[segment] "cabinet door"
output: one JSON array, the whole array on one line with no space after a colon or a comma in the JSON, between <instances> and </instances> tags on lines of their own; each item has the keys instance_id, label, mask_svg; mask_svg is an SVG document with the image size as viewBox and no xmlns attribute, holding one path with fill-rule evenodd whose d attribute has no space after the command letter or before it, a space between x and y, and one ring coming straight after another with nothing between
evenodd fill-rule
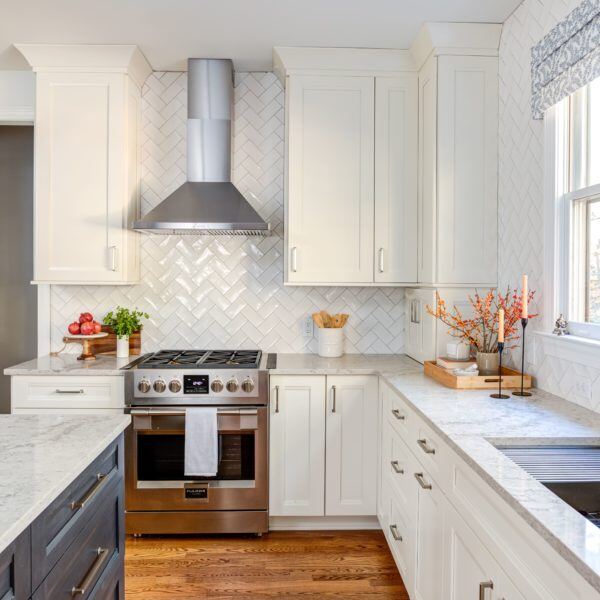
<instances>
[{"instance_id":1,"label":"cabinet door","mask_svg":"<svg viewBox=\"0 0 600 600\"><path fill-rule=\"evenodd\" d=\"M442 491L425 471L421 470L412 474L415 478L419 475L422 483L418 483L418 508L416 526L416 564L414 580L414 595L417 600L448 600L443 581L444 545L444 514L446 502ZM467 600L471 596L462 596L459 600Z\"/></svg>"},{"instance_id":2,"label":"cabinet door","mask_svg":"<svg viewBox=\"0 0 600 600\"><path fill-rule=\"evenodd\" d=\"M286 206L287 234L286 273L288 283L373 283L374 185L374 83L373 77L290 76L287 81L287 101L288 161Z\"/></svg>"},{"instance_id":3,"label":"cabinet door","mask_svg":"<svg viewBox=\"0 0 600 600\"><path fill-rule=\"evenodd\" d=\"M271 376L270 381L270 516L320 516L324 515L325 445L325 376Z\"/></svg>"},{"instance_id":4,"label":"cabinet door","mask_svg":"<svg viewBox=\"0 0 600 600\"><path fill-rule=\"evenodd\" d=\"M31 594L31 546L30 529L29 527L23 532L0 553L0 599L7 600L25 599Z\"/></svg>"},{"instance_id":5,"label":"cabinet door","mask_svg":"<svg viewBox=\"0 0 600 600\"><path fill-rule=\"evenodd\" d=\"M497 156L498 102L498 60L494 57L468 56L443 56L438 58L438 181L444 183L438 187L438 266L437 281L441 283L466 284L495 284L497 279Z\"/></svg>"},{"instance_id":6,"label":"cabinet door","mask_svg":"<svg viewBox=\"0 0 600 600\"><path fill-rule=\"evenodd\" d=\"M36 91L35 164L35 280L41 282L86 283L112 283L124 281L122 259L128 252L123 243L123 230L128 227L124 213L127 206L125 175L127 169L125 153L128 134L126 128L126 76L118 73L69 73L39 72L37 76Z\"/></svg>"},{"instance_id":7,"label":"cabinet door","mask_svg":"<svg viewBox=\"0 0 600 600\"><path fill-rule=\"evenodd\" d=\"M414 74L401 77L376 77L375 139L375 282L417 282L417 122L418 106L417 79Z\"/></svg>"},{"instance_id":8,"label":"cabinet door","mask_svg":"<svg viewBox=\"0 0 600 600\"><path fill-rule=\"evenodd\" d=\"M377 432L378 378L374 376L327 376L326 456L325 515L376 515L377 463Z\"/></svg>"},{"instance_id":9,"label":"cabinet door","mask_svg":"<svg viewBox=\"0 0 600 600\"><path fill-rule=\"evenodd\" d=\"M433 317L426 312L427 305L434 307L436 301L435 290L429 289L407 289L405 293L406 305L407 337L405 351L408 356L422 363L427 360L436 360L436 323Z\"/></svg>"}]
</instances>

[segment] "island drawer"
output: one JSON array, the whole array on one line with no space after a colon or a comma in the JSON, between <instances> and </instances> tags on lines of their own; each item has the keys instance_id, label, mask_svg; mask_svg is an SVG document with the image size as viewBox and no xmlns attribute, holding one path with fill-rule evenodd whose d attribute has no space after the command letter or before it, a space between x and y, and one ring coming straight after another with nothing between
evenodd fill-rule
<instances>
[{"instance_id":1,"label":"island drawer","mask_svg":"<svg viewBox=\"0 0 600 600\"><path fill-rule=\"evenodd\" d=\"M28 598L31 592L30 547L30 530L28 527L22 534L0 553L0 599L15 599Z\"/></svg>"},{"instance_id":2,"label":"island drawer","mask_svg":"<svg viewBox=\"0 0 600 600\"><path fill-rule=\"evenodd\" d=\"M123 486L123 435L113 443L79 476L65 490L33 523L31 529L33 571L32 576L33 590L38 586L65 552L70 548L76 538L83 529L88 529L90 519L99 507L107 503L114 492L114 485Z\"/></svg>"},{"instance_id":3,"label":"island drawer","mask_svg":"<svg viewBox=\"0 0 600 600\"><path fill-rule=\"evenodd\" d=\"M75 539L66 552L58 561L33 595L33 600L66 600L96 598L111 598L111 593L117 586L117 579L122 575L124 526L123 491L122 481L114 481L107 490L108 496L93 514L90 514L85 527ZM108 595L99 592L104 589Z\"/></svg>"}]
</instances>

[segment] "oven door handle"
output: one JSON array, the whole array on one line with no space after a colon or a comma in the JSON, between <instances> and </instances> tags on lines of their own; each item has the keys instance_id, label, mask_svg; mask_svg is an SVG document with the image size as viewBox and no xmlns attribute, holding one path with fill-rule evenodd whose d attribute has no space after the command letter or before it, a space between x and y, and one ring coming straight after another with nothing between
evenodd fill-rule
<instances>
[{"instance_id":1,"label":"oven door handle","mask_svg":"<svg viewBox=\"0 0 600 600\"><path fill-rule=\"evenodd\" d=\"M147 409L131 409L130 414L133 416L181 416L186 414L186 409L178 409L180 410L172 409L165 410ZM257 409L247 409L246 408L237 410L227 409L217 409L218 415L229 416L234 416L257 415L258 413Z\"/></svg>"}]
</instances>

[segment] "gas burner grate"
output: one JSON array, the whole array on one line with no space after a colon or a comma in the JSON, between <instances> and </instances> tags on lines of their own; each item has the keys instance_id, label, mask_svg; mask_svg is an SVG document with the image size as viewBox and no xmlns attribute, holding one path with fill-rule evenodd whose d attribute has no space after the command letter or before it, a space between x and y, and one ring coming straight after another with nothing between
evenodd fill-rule
<instances>
[{"instance_id":1,"label":"gas burner grate","mask_svg":"<svg viewBox=\"0 0 600 600\"><path fill-rule=\"evenodd\" d=\"M261 350L161 350L148 356L137 364L137 369L174 368L193 368L202 366L213 368L251 368L255 369L259 367L262 354Z\"/></svg>"}]
</instances>

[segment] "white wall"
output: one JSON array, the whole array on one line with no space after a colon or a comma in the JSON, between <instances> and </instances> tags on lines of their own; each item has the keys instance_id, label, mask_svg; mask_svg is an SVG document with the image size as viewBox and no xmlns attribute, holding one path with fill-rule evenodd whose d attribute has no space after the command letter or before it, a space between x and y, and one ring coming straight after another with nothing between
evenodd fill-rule
<instances>
[{"instance_id":1,"label":"white wall","mask_svg":"<svg viewBox=\"0 0 600 600\"><path fill-rule=\"evenodd\" d=\"M500 49L499 195L499 280L501 289L509 285L518 285L523 271L530 275L531 286L541 294L543 278L550 275L543 272L543 121L532 121L530 107L530 49L559 21L580 4L580 0L525 0L503 25ZM600 364L597 368L550 356L541 341L530 336L528 346L528 355L531 360L527 368L536 376L538 386L585 406L600 411ZM544 300L540 295L537 308L541 313L545 310ZM532 329L540 326L541 322L534 319L530 322Z\"/></svg>"},{"instance_id":2,"label":"white wall","mask_svg":"<svg viewBox=\"0 0 600 600\"><path fill-rule=\"evenodd\" d=\"M143 351L165 348L258 347L266 351L289 352L316 352L316 339L304 337L302 326L306 318L317 309L349 312L346 351L372 353L402 352L404 344L404 291L400 288L300 288L283 286L283 154L284 122L282 86L272 73L244 73L236 75L234 137L233 180L262 216L272 223L275 234L268 238L180 236L142 236L142 284L135 286L51 286L52 349L60 347L67 324L87 309L100 318L117 304L141 307L153 316L143 332ZM149 210L185 180L186 148L186 75L181 73L153 73L143 88L142 179L143 212Z\"/></svg>"},{"instance_id":3,"label":"white wall","mask_svg":"<svg viewBox=\"0 0 600 600\"><path fill-rule=\"evenodd\" d=\"M33 122L35 101L35 77L33 71L0 71L0 123L21 122Z\"/></svg>"}]
</instances>

